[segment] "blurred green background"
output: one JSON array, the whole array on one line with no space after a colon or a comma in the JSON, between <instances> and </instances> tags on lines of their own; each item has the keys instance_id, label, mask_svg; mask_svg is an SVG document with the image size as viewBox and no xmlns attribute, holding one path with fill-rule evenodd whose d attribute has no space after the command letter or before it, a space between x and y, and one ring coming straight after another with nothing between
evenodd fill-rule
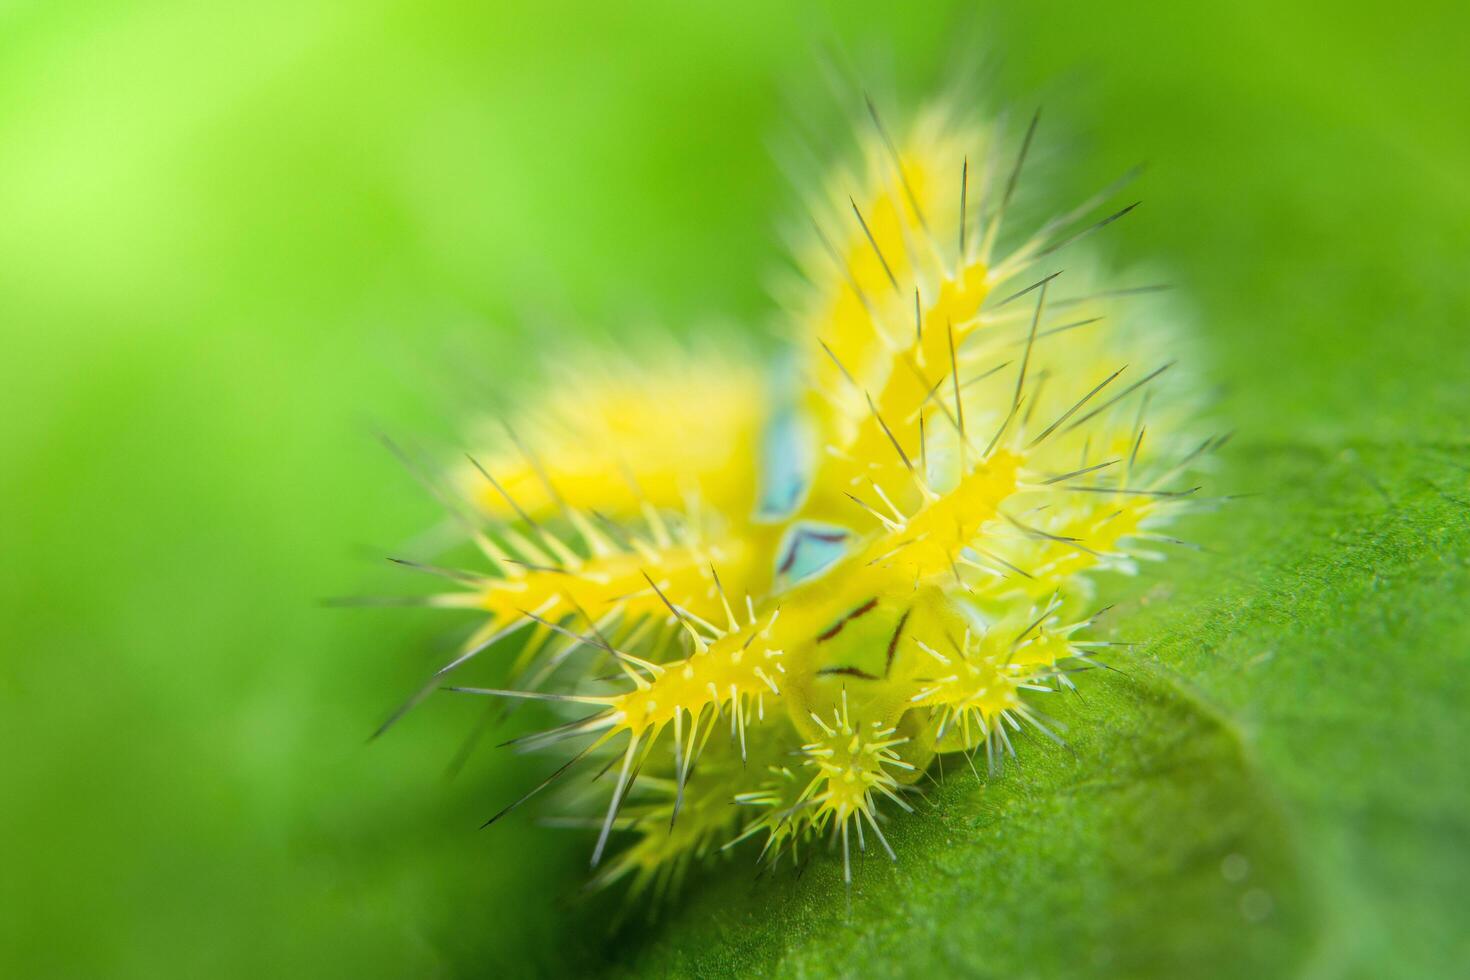
<instances>
[{"instance_id":1,"label":"blurred green background","mask_svg":"<svg viewBox=\"0 0 1470 980\"><path fill-rule=\"evenodd\" d=\"M951 972L1432 976L1470 960L1457 911L1470 863L1470 806L1464 777L1470 474L1470 141L1463 5L1289 4L849 4L799 11L784 3L159 3L0 3L0 964L3 976L511 976L620 965L636 972ZM585 842L514 819L483 834L473 829L545 764L485 751L454 781L443 774L474 709L436 700L378 743L365 737L455 639L441 618L402 610L322 610L321 596L410 588L380 560L435 519L427 498L372 438L376 430L450 446L464 411L498 398L550 338L581 325L603 336L652 322L677 332L765 330L789 187L768 151L832 51L848 53L888 91L923 93L969 53L993 64L991 103L1042 102L1059 202L1146 160L1142 209L1106 240L1109 258L1163 272L1198 322L1200 369L1222 389L1218 415L1239 431L1220 483L1265 494L1200 526L1216 554L1178 565L1187 584L1139 612L1144 666L1193 699L1189 723L1107 711L1108 741L1065 772L1046 763L986 795L949 790L947 842L919 818L898 829L904 865L860 887L851 913L830 878L768 884L773 919L750 910L750 883L698 889L689 910L608 943L590 907L569 901L585 872ZM1229 779L1061 808L1114 754L1225 717ZM1224 814L1258 837L1278 891L1221 903L1213 839ZM986 891L955 890L979 865L944 865L945 846L981 837ZM1140 876L1166 833L1169 865Z\"/></svg>"}]
</instances>

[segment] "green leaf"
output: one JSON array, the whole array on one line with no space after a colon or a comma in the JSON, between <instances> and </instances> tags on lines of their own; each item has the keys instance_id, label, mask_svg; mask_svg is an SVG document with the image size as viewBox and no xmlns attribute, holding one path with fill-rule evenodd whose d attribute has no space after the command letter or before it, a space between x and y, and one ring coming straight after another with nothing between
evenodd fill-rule
<instances>
[{"instance_id":1,"label":"green leaf","mask_svg":"<svg viewBox=\"0 0 1470 980\"><path fill-rule=\"evenodd\" d=\"M1452 827L1467 797L1451 747L1457 711L1470 694L1462 666L1470 630L1452 597L1470 595L1470 513L1462 496L1470 453L1423 449L1244 449L1236 452L1232 474L1287 488L1233 504L1191 529L1208 533L1212 553L1178 562L1118 613L1121 630L1155 639L1082 682L1080 697L1056 696L1043 706L1067 725L1075 755L1032 737L1002 777L986 779L951 757L945 784L927 794L932 810L893 820L896 867L871 854L846 895L838 859L819 860L798 880L752 881L737 868L703 881L654 929L629 928L617 952L631 975L902 975L1050 976L1102 972L1131 977L1288 975L1309 968L1335 974L1346 965L1425 976L1463 950L1464 939L1445 927L1436 905L1451 902L1467 860ZM1441 813L1446 833L1405 837L1403 822Z\"/></svg>"}]
</instances>

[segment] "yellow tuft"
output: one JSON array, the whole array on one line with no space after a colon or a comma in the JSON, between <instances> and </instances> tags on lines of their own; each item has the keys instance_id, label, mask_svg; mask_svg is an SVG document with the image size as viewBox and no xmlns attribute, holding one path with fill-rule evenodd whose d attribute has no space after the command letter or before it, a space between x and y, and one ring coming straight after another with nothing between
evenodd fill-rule
<instances>
[{"instance_id":1,"label":"yellow tuft","mask_svg":"<svg viewBox=\"0 0 1470 980\"><path fill-rule=\"evenodd\" d=\"M738 355L714 351L695 358L666 352L651 359L605 362L562 363L555 368L538 399L500 422L485 425L476 440L493 448L481 461L506 492L497 491L471 466L461 467L457 483L488 516L502 521L518 516L507 495L530 517L538 519L558 514L561 502L621 519L642 515L645 506L683 510L693 496L700 496L717 512L743 522L753 509L757 490L755 464L769 400L762 372Z\"/></svg>"}]
</instances>

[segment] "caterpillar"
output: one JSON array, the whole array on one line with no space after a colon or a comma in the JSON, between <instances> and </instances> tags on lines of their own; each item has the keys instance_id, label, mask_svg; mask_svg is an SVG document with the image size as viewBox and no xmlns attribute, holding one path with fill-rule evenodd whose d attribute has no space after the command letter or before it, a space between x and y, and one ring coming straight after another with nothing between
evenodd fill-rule
<instances>
[{"instance_id":1,"label":"caterpillar","mask_svg":"<svg viewBox=\"0 0 1470 980\"><path fill-rule=\"evenodd\" d=\"M630 880L630 894L671 889L694 862L749 842L763 863L797 862L819 838L839 843L848 883L853 847L894 854L882 827L897 812L910 810L918 782L938 756L955 753L999 771L1024 733L1064 741L1043 707L1046 695L1069 690L1110 646L1090 631L1105 608L1098 573L1156 558L1163 526L1200 501L1186 477L1225 437L1190 438L1194 407L1186 386L1171 386L1170 339L1154 317L1127 314L1138 288L1100 284L1083 241L1134 209L1106 209L1116 185L1018 236L1011 217L1038 123L1034 116L1018 144L943 102L929 106L893 129L868 100L854 160L833 172L809 202L793 259L800 276L783 304L793 378L782 392L758 362L726 353L570 361L449 476L445 498L482 564L475 570L429 568L453 584L429 604L472 612L479 624L464 646L390 721L437 689L503 702L542 700L569 714L562 724L512 740L520 750L559 753L553 772L486 824L579 770L596 774L563 796L564 824L591 829L595 885ZM507 688L471 687L455 677L466 662L511 650Z\"/></svg>"}]
</instances>

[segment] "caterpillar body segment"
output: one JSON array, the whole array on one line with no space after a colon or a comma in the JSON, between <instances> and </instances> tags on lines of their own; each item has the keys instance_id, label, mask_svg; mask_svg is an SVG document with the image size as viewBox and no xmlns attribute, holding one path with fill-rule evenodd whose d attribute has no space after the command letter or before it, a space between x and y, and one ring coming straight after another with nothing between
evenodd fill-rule
<instances>
[{"instance_id":1,"label":"caterpillar body segment","mask_svg":"<svg viewBox=\"0 0 1470 980\"><path fill-rule=\"evenodd\" d=\"M568 506L621 521L642 519L650 509L688 511L692 495L702 497L706 508L737 522L745 522L754 511L757 488L756 464L771 397L761 370L746 355L710 344L691 352L663 344L646 356L584 355L550 364L547 382L534 402L520 404L501 419L479 424L472 444L490 449L478 457L504 488L504 495L485 481L477 466L460 466L453 475L459 489L493 520L510 520L522 513L538 520L556 517Z\"/></svg>"}]
</instances>

